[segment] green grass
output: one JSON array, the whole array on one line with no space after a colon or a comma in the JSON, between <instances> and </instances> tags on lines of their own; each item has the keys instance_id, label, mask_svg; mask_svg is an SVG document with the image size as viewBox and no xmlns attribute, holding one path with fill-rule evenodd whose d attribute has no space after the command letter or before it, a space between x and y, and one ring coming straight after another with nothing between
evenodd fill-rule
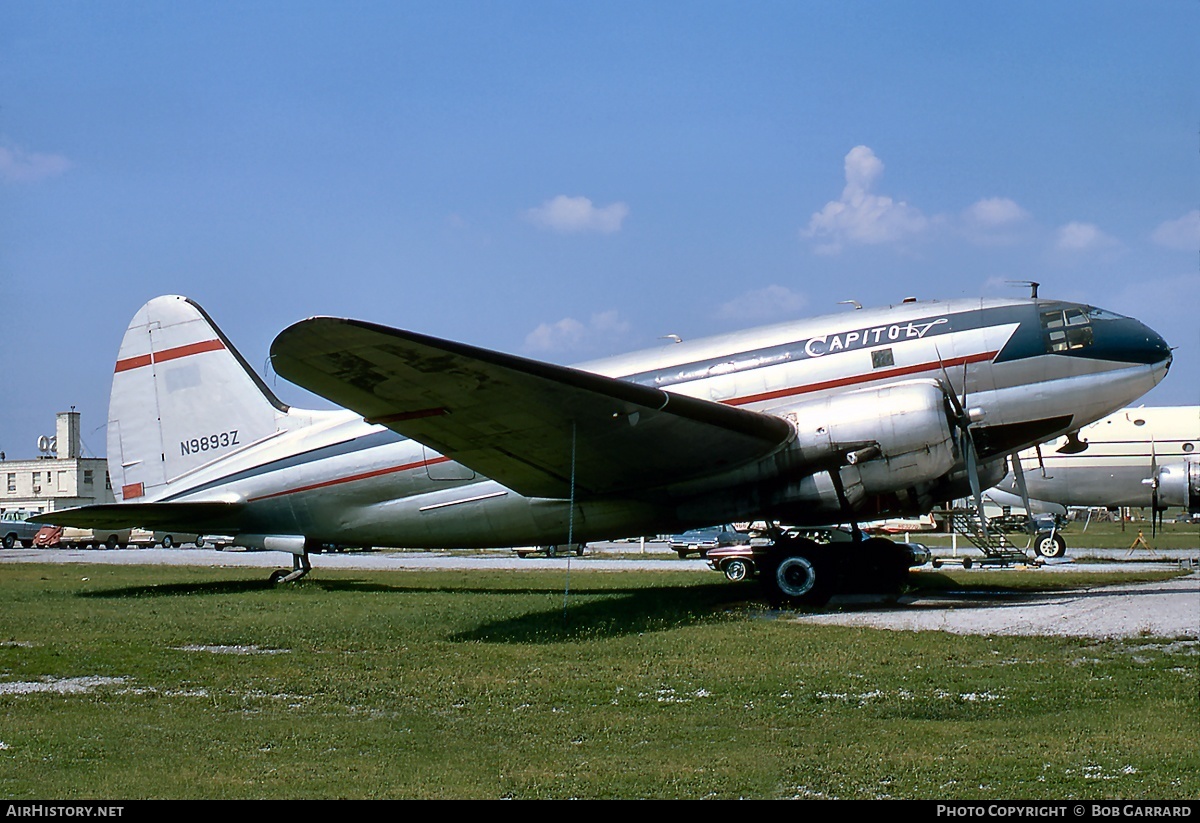
<instances>
[{"instance_id":1,"label":"green grass","mask_svg":"<svg viewBox=\"0 0 1200 823\"><path fill-rule=\"evenodd\" d=\"M1161 638L1103 642L1061 638L977 637L811 626L767 610L754 599L755 587L690 572L601 572L573 569L564 609L564 575L553 571L338 572L323 569L295 585L269 588L254 570L93 566L3 565L0 576L0 793L7 799L272 798L1193 798L1200 795L1198 643ZM974 571L920 574L921 585L996 588L1067 584L1067 576ZM63 693L70 678L108 678L78 692ZM43 691L16 693L17 684L39 684Z\"/></svg>"}]
</instances>

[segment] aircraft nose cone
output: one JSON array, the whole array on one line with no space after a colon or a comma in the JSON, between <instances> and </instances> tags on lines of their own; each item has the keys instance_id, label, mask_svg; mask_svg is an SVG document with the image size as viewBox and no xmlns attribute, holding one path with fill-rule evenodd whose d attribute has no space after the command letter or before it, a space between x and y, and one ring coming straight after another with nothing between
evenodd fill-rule
<instances>
[{"instance_id":1,"label":"aircraft nose cone","mask_svg":"<svg viewBox=\"0 0 1200 823\"><path fill-rule=\"evenodd\" d=\"M1173 358L1172 349L1161 335L1143 324L1145 336L1146 362L1150 364L1162 364L1169 369Z\"/></svg>"},{"instance_id":2,"label":"aircraft nose cone","mask_svg":"<svg viewBox=\"0 0 1200 823\"><path fill-rule=\"evenodd\" d=\"M1098 325L1095 342L1097 355L1119 361L1149 365L1160 365L1168 369L1172 359L1172 350L1163 337L1140 321L1129 318L1124 318L1117 321Z\"/></svg>"}]
</instances>

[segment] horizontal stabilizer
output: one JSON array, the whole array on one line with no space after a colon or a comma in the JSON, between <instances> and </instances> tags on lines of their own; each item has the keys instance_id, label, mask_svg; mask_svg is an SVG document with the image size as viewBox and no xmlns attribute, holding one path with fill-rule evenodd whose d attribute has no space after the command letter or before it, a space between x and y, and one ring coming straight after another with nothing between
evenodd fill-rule
<instances>
[{"instance_id":1,"label":"horizontal stabilizer","mask_svg":"<svg viewBox=\"0 0 1200 823\"><path fill-rule=\"evenodd\" d=\"M172 502L168 503L140 503L92 505L44 513L28 518L32 522L50 525L97 529L115 529L136 528L201 533L235 533L241 530L241 515L244 509L243 504L219 502Z\"/></svg>"},{"instance_id":2,"label":"horizontal stabilizer","mask_svg":"<svg viewBox=\"0 0 1200 823\"><path fill-rule=\"evenodd\" d=\"M790 426L782 419L570 368L354 320L318 317L302 321L284 330L271 345L272 366L278 375L414 440L526 496L566 498L574 488L579 496L634 492L672 482L710 476L768 455L790 439Z\"/></svg>"}]
</instances>

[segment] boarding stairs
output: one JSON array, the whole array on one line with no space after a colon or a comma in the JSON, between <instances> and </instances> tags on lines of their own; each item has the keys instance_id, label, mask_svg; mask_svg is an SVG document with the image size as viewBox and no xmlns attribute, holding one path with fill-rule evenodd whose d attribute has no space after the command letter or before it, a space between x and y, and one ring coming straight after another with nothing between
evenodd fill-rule
<instances>
[{"instance_id":1,"label":"boarding stairs","mask_svg":"<svg viewBox=\"0 0 1200 823\"><path fill-rule=\"evenodd\" d=\"M989 520L986 530L982 526L983 519L975 506L969 505L964 508L952 508L937 512L948 521L953 532L973 545L983 553L983 558L974 558L970 556L947 558L938 558L940 562L936 564L960 562L964 568L970 568L972 564L1004 566L1019 565L1028 565L1033 563L1026 551L1014 545L1008 539L1002 525Z\"/></svg>"}]
</instances>

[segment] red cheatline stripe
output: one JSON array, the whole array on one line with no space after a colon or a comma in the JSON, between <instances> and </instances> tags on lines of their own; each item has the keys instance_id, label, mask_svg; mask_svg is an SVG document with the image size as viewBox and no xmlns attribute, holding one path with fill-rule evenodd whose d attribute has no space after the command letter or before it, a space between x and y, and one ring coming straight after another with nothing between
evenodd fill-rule
<instances>
[{"instance_id":1,"label":"red cheatline stripe","mask_svg":"<svg viewBox=\"0 0 1200 823\"><path fill-rule=\"evenodd\" d=\"M218 339L214 339L172 348L150 354L132 357L117 361L114 372L121 372L149 365L153 363L163 362L205 352L225 349L224 343Z\"/></svg>"},{"instance_id":2,"label":"red cheatline stripe","mask_svg":"<svg viewBox=\"0 0 1200 823\"><path fill-rule=\"evenodd\" d=\"M941 363L929 363L863 374L751 395L724 401L728 405L737 406L766 401L818 391L895 378L977 362L990 361L999 351L985 352L945 361Z\"/></svg>"},{"instance_id":3,"label":"red cheatline stripe","mask_svg":"<svg viewBox=\"0 0 1200 823\"><path fill-rule=\"evenodd\" d=\"M247 502L254 502L282 496L294 493L298 493L341 484L429 466L450 461L448 457L439 457L431 460L416 462L357 474L272 493L258 497L249 498Z\"/></svg>"}]
</instances>

